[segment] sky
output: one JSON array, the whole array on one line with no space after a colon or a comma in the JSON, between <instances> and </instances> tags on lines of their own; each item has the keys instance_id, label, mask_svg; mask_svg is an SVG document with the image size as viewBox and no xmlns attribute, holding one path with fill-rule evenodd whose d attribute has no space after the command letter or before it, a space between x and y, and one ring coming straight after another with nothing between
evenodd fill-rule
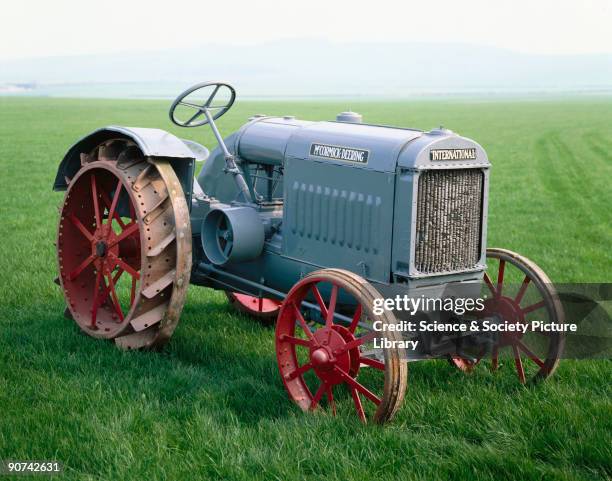
<instances>
[{"instance_id":1,"label":"sky","mask_svg":"<svg viewBox=\"0 0 612 481\"><path fill-rule=\"evenodd\" d=\"M5 0L0 7L0 60L40 57L159 50L211 44L258 44L292 38L307 39L324 39L336 42L426 42L455 43L499 47L523 53L550 54L612 53L612 2L608 0L434 0L430 1L388 0L309 0L305 1L277 0L106 0L99 2L83 0Z\"/></svg>"}]
</instances>

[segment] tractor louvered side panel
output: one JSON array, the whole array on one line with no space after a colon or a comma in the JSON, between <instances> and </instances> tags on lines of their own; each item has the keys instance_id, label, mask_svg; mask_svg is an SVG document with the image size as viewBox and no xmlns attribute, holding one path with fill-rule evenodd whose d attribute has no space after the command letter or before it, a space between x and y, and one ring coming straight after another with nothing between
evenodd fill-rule
<instances>
[{"instance_id":1,"label":"tractor louvered side panel","mask_svg":"<svg viewBox=\"0 0 612 481\"><path fill-rule=\"evenodd\" d=\"M379 282L389 282L391 271L391 262L393 230L393 210L395 178L395 172L382 172L298 158L288 157L285 161L283 222L282 227L282 256L321 268L337 268L349 270L365 278Z\"/></svg>"},{"instance_id":2,"label":"tractor louvered side panel","mask_svg":"<svg viewBox=\"0 0 612 481\"><path fill-rule=\"evenodd\" d=\"M455 170L434 170L423 172L419 177L416 223L415 250L415 269L421 273L426 274L460 271L474 268L480 259L482 211L484 175L481 169L457 169Z\"/></svg>"},{"instance_id":3,"label":"tractor louvered side panel","mask_svg":"<svg viewBox=\"0 0 612 481\"><path fill-rule=\"evenodd\" d=\"M289 227L293 235L318 241L323 244L330 244L374 254L378 253L380 242L380 228L382 201L380 196L330 187L318 184L299 182L295 181L291 186L288 202L288 209L292 213L289 223Z\"/></svg>"}]
</instances>

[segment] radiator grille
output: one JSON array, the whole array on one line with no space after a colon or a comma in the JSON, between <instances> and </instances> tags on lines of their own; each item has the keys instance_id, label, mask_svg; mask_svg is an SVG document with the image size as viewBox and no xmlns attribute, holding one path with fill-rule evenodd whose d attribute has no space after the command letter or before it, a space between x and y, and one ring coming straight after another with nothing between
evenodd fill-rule
<instances>
[{"instance_id":1,"label":"radiator grille","mask_svg":"<svg viewBox=\"0 0 612 481\"><path fill-rule=\"evenodd\" d=\"M484 175L480 169L463 169L459 170L439 170L425 171L419 176L416 224L415 253L415 268L421 273L432 273L467 270L473 268L477 263L480 257L482 198Z\"/></svg>"}]
</instances>

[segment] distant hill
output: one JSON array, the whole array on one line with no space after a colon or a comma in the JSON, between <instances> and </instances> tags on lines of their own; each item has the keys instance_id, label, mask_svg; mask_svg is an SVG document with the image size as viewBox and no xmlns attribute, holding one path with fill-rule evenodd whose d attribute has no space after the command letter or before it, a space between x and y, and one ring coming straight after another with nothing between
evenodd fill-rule
<instances>
[{"instance_id":1,"label":"distant hill","mask_svg":"<svg viewBox=\"0 0 612 481\"><path fill-rule=\"evenodd\" d=\"M201 80L224 79L236 85L243 96L406 96L442 93L470 93L612 91L612 54L584 55L528 55L496 48L461 45L421 43L335 43L317 40L289 40L250 46L204 45L197 48L151 52L13 60L0 62L0 93L38 93L54 95L116 96L171 96L184 87Z\"/></svg>"}]
</instances>

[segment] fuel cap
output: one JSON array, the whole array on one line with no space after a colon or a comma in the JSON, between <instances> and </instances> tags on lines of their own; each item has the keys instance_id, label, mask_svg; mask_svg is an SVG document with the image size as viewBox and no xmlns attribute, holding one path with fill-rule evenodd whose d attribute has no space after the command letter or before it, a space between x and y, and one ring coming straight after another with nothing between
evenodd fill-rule
<instances>
[{"instance_id":1,"label":"fuel cap","mask_svg":"<svg viewBox=\"0 0 612 481\"><path fill-rule=\"evenodd\" d=\"M362 123L362 115L358 113L350 111L345 111L337 115L336 120L336 121L340 122L357 123Z\"/></svg>"}]
</instances>

